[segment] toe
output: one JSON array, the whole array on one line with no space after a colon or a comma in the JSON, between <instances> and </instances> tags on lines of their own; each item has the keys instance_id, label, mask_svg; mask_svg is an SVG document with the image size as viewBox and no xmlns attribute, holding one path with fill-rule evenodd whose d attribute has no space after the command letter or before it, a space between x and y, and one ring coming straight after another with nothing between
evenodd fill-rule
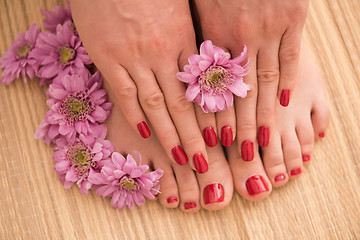
<instances>
[{"instance_id":1,"label":"toe","mask_svg":"<svg viewBox=\"0 0 360 240\"><path fill-rule=\"evenodd\" d=\"M311 159L314 147L314 131L311 123L311 119L309 117L308 119L304 119L304 121L300 123L296 126L296 131L298 139L300 144L301 152L303 163L305 165L309 163Z\"/></svg>"},{"instance_id":2,"label":"toe","mask_svg":"<svg viewBox=\"0 0 360 240\"><path fill-rule=\"evenodd\" d=\"M329 116L330 114L328 105L325 100L320 100L316 101L313 105L312 114L311 116L314 132L316 139L320 139L325 137L325 132L329 124Z\"/></svg>"},{"instance_id":3,"label":"toe","mask_svg":"<svg viewBox=\"0 0 360 240\"><path fill-rule=\"evenodd\" d=\"M289 130L284 133L283 134L281 138L283 151L284 159L288 174L290 178L290 179L294 179L300 176L303 171L303 164L301 152L300 144L295 131L295 127L292 127L293 130Z\"/></svg>"}]
</instances>

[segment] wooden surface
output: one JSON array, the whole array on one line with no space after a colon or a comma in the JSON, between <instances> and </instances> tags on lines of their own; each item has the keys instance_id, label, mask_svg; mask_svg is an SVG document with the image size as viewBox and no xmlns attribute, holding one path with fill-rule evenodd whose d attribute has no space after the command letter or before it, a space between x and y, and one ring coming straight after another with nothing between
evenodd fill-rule
<instances>
[{"instance_id":1,"label":"wooden surface","mask_svg":"<svg viewBox=\"0 0 360 240\"><path fill-rule=\"evenodd\" d=\"M40 141L34 140L34 132L48 109L45 103L44 88L39 88L36 80L27 84L17 81L9 87L0 86L0 239L197 239L360 239L360 101L360 0L313 0L311 6L304 36L323 72L327 85L327 96L331 110L331 123L325 140L317 143L312 163L302 177L273 192L266 200L255 203L243 200L237 193L228 207L218 212L201 211L195 214L186 214L178 209L169 210L164 208L157 202L148 202L143 208L137 208L133 211L126 210L118 211L110 206L109 201L92 193L84 197L78 189L65 190L53 170L52 149ZM32 22L41 23L40 7L49 9L55 4L63 4L63 1L47 0L0 0L0 54L4 53L16 36L16 32L24 32Z\"/></svg>"}]
</instances>

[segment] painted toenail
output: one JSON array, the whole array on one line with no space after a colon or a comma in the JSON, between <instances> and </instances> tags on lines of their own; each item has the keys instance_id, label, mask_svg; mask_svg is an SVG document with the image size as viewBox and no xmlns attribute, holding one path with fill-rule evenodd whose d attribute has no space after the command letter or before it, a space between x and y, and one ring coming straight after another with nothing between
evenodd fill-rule
<instances>
[{"instance_id":1,"label":"painted toenail","mask_svg":"<svg viewBox=\"0 0 360 240\"><path fill-rule=\"evenodd\" d=\"M258 144L260 147L264 147L268 146L269 142L269 138L270 136L269 132L269 128L265 126L261 126L260 128L259 126L258 135Z\"/></svg>"},{"instance_id":2,"label":"painted toenail","mask_svg":"<svg viewBox=\"0 0 360 240\"><path fill-rule=\"evenodd\" d=\"M294 176L298 175L302 173L302 169L300 168L295 169L291 170L291 175Z\"/></svg>"},{"instance_id":3,"label":"painted toenail","mask_svg":"<svg viewBox=\"0 0 360 240\"><path fill-rule=\"evenodd\" d=\"M213 203L222 202L224 201L224 188L222 184L218 183L214 183L214 184L207 185L204 189L203 195L205 204L209 204Z\"/></svg>"},{"instance_id":4,"label":"painted toenail","mask_svg":"<svg viewBox=\"0 0 360 240\"><path fill-rule=\"evenodd\" d=\"M221 132L221 139L222 145L227 147L232 145L233 141L233 135L231 127L227 126L223 126L225 127L222 127Z\"/></svg>"},{"instance_id":5,"label":"painted toenail","mask_svg":"<svg viewBox=\"0 0 360 240\"><path fill-rule=\"evenodd\" d=\"M185 202L184 204L184 208L185 210L189 209L194 208L196 207L196 203L194 202Z\"/></svg>"},{"instance_id":6,"label":"painted toenail","mask_svg":"<svg viewBox=\"0 0 360 240\"><path fill-rule=\"evenodd\" d=\"M193 159L193 161L196 171L201 174L207 172L208 170L208 166L207 162L204 157L201 153L196 153L198 154L194 154Z\"/></svg>"},{"instance_id":7,"label":"painted toenail","mask_svg":"<svg viewBox=\"0 0 360 240\"><path fill-rule=\"evenodd\" d=\"M241 149L241 155L243 160L246 161L252 161L254 157L254 153L253 144L251 141L246 140L242 142Z\"/></svg>"},{"instance_id":8,"label":"painted toenail","mask_svg":"<svg viewBox=\"0 0 360 240\"><path fill-rule=\"evenodd\" d=\"M322 138L326 137L325 136L325 134L326 133L323 132L319 133L319 137Z\"/></svg>"},{"instance_id":9,"label":"painted toenail","mask_svg":"<svg viewBox=\"0 0 360 240\"><path fill-rule=\"evenodd\" d=\"M137 124L137 127L140 134L143 138L147 138L151 136L151 133L148 127L148 126L145 121L141 121L141 122Z\"/></svg>"},{"instance_id":10,"label":"painted toenail","mask_svg":"<svg viewBox=\"0 0 360 240\"><path fill-rule=\"evenodd\" d=\"M177 197L170 197L167 199L167 203L171 203L178 202L178 201Z\"/></svg>"},{"instance_id":11,"label":"painted toenail","mask_svg":"<svg viewBox=\"0 0 360 240\"><path fill-rule=\"evenodd\" d=\"M311 159L310 155L304 155L302 156L303 162L307 162L310 161L310 157Z\"/></svg>"},{"instance_id":12,"label":"painted toenail","mask_svg":"<svg viewBox=\"0 0 360 240\"><path fill-rule=\"evenodd\" d=\"M206 143L209 147L213 147L217 145L217 137L215 132L213 128L211 127L205 127L203 131L204 139Z\"/></svg>"},{"instance_id":13,"label":"painted toenail","mask_svg":"<svg viewBox=\"0 0 360 240\"><path fill-rule=\"evenodd\" d=\"M185 165L188 161L188 159L183 149L178 145L176 146L172 149L172 153L175 160L179 165Z\"/></svg>"},{"instance_id":14,"label":"painted toenail","mask_svg":"<svg viewBox=\"0 0 360 240\"><path fill-rule=\"evenodd\" d=\"M276 181L274 182L277 182L282 181L286 179L286 176L284 174L280 174L276 176L274 180Z\"/></svg>"},{"instance_id":15,"label":"painted toenail","mask_svg":"<svg viewBox=\"0 0 360 240\"><path fill-rule=\"evenodd\" d=\"M247 190L250 195L254 195L259 194L263 192L269 191L266 181L264 180L262 176L258 175L257 175L250 177L246 182L246 186Z\"/></svg>"},{"instance_id":16,"label":"painted toenail","mask_svg":"<svg viewBox=\"0 0 360 240\"><path fill-rule=\"evenodd\" d=\"M289 105L290 97L290 91L289 89L286 89L282 90L282 92L280 98L280 104L285 107L287 107Z\"/></svg>"}]
</instances>

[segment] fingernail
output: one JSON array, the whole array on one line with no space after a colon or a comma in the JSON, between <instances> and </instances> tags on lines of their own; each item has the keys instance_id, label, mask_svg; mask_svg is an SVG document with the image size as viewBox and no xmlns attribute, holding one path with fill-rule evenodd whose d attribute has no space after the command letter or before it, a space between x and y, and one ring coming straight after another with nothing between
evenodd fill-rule
<instances>
[{"instance_id":1,"label":"fingernail","mask_svg":"<svg viewBox=\"0 0 360 240\"><path fill-rule=\"evenodd\" d=\"M177 197L170 197L167 199L167 203L171 203L178 202L178 201Z\"/></svg>"},{"instance_id":2,"label":"fingernail","mask_svg":"<svg viewBox=\"0 0 360 240\"><path fill-rule=\"evenodd\" d=\"M140 134L143 138L147 138L151 136L151 133L148 127L148 126L145 121L143 121L137 124L138 130Z\"/></svg>"},{"instance_id":3,"label":"fingernail","mask_svg":"<svg viewBox=\"0 0 360 240\"><path fill-rule=\"evenodd\" d=\"M298 175L302 172L301 168L297 168L297 169L290 170L292 171L290 172L292 176L294 176Z\"/></svg>"},{"instance_id":4,"label":"fingernail","mask_svg":"<svg viewBox=\"0 0 360 240\"><path fill-rule=\"evenodd\" d=\"M208 166L207 162L204 157L201 153L196 153L198 154L194 154L193 159L193 161L196 171L201 174L207 172L208 170Z\"/></svg>"},{"instance_id":5,"label":"fingernail","mask_svg":"<svg viewBox=\"0 0 360 240\"><path fill-rule=\"evenodd\" d=\"M289 105L290 95L290 90L288 89L284 90L283 89L280 97L280 104L285 107L287 107Z\"/></svg>"},{"instance_id":6,"label":"fingernail","mask_svg":"<svg viewBox=\"0 0 360 240\"><path fill-rule=\"evenodd\" d=\"M184 209L188 210L187 209L195 208L196 207L196 203L194 202L185 202L184 205Z\"/></svg>"},{"instance_id":7,"label":"fingernail","mask_svg":"<svg viewBox=\"0 0 360 240\"><path fill-rule=\"evenodd\" d=\"M204 135L204 139L206 143L209 147L213 147L217 145L217 137L215 132L213 128L211 127L207 127L205 129L204 127L203 133Z\"/></svg>"},{"instance_id":8,"label":"fingernail","mask_svg":"<svg viewBox=\"0 0 360 240\"><path fill-rule=\"evenodd\" d=\"M227 126L223 126L225 127L222 127L221 132L221 139L222 145L227 147L232 145L233 141L233 136L231 127Z\"/></svg>"},{"instance_id":9,"label":"fingernail","mask_svg":"<svg viewBox=\"0 0 360 240\"><path fill-rule=\"evenodd\" d=\"M262 176L258 175L257 175L250 177L246 182L246 186L247 190L250 195L255 195L264 192L269 191L266 181L264 180Z\"/></svg>"},{"instance_id":10,"label":"fingernail","mask_svg":"<svg viewBox=\"0 0 360 240\"><path fill-rule=\"evenodd\" d=\"M179 165L183 165L187 163L188 161L188 159L183 149L178 145L176 146L172 149L172 153L175 160Z\"/></svg>"},{"instance_id":11,"label":"fingernail","mask_svg":"<svg viewBox=\"0 0 360 240\"><path fill-rule=\"evenodd\" d=\"M284 174L280 174L276 176L274 180L276 181L274 182L277 182L282 181L286 179L286 176Z\"/></svg>"},{"instance_id":12,"label":"fingernail","mask_svg":"<svg viewBox=\"0 0 360 240\"><path fill-rule=\"evenodd\" d=\"M319 137L322 138L326 137L325 136L325 134L326 133L323 132L319 133Z\"/></svg>"},{"instance_id":13,"label":"fingernail","mask_svg":"<svg viewBox=\"0 0 360 240\"><path fill-rule=\"evenodd\" d=\"M223 202L224 200L224 188L222 184L218 183L214 183L214 184L207 185L204 189L203 195L205 204L209 204L219 202Z\"/></svg>"},{"instance_id":14,"label":"fingernail","mask_svg":"<svg viewBox=\"0 0 360 240\"><path fill-rule=\"evenodd\" d=\"M302 156L303 162L307 162L310 161L310 155L304 155Z\"/></svg>"},{"instance_id":15,"label":"fingernail","mask_svg":"<svg viewBox=\"0 0 360 240\"><path fill-rule=\"evenodd\" d=\"M241 149L241 155L243 160L246 161L252 161L254 157L254 153L253 144L251 141L246 140L242 142Z\"/></svg>"},{"instance_id":16,"label":"fingernail","mask_svg":"<svg viewBox=\"0 0 360 240\"><path fill-rule=\"evenodd\" d=\"M265 126L261 126L260 128L259 126L258 135L258 144L260 147L264 147L268 146L269 142L269 128Z\"/></svg>"}]
</instances>

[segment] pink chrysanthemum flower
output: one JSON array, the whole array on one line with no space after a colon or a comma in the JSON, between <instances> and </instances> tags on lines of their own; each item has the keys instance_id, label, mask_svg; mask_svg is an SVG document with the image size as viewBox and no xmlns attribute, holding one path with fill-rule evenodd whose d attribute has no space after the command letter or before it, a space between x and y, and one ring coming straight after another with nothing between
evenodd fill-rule
<instances>
[{"instance_id":1,"label":"pink chrysanthemum flower","mask_svg":"<svg viewBox=\"0 0 360 240\"><path fill-rule=\"evenodd\" d=\"M91 64L92 62L82 44L81 40L75 34L70 21L68 21L61 25L57 26L56 34L45 32L39 34L36 44L36 48L32 51L31 56L36 59L41 67L38 73L39 77L49 79L51 79L57 76L61 77L67 74L74 74L82 75L82 72L87 71L85 65Z\"/></svg>"},{"instance_id":2,"label":"pink chrysanthemum flower","mask_svg":"<svg viewBox=\"0 0 360 240\"><path fill-rule=\"evenodd\" d=\"M53 157L55 164L54 169L56 173L60 175L65 188L68 189L75 183L79 186L82 193L87 194L88 190L92 188L93 184L89 179L92 174L99 173L104 164L110 161L110 156L115 148L109 141L104 139L106 134L106 125L99 125L95 130L96 133L87 135L80 134L78 139L77 137L74 142L68 142L65 137L59 138L56 142L55 151Z\"/></svg>"},{"instance_id":3,"label":"pink chrysanthemum flower","mask_svg":"<svg viewBox=\"0 0 360 240\"><path fill-rule=\"evenodd\" d=\"M5 52L0 61L0 68L4 68L2 75L1 82L7 85L11 83L15 79L19 78L20 74L24 82L26 82L26 75L32 80L37 73L38 69L38 64L36 60L30 54L33 50L35 46L36 40L41 30L39 30L34 23L27 32L18 35L18 40L14 41L12 45L6 53Z\"/></svg>"},{"instance_id":4,"label":"pink chrysanthemum flower","mask_svg":"<svg viewBox=\"0 0 360 240\"><path fill-rule=\"evenodd\" d=\"M146 173L149 167L141 164L141 158L139 153L135 153L136 157L139 161L139 166L131 155L129 155L125 158L120 154L115 151L112 155L112 159L110 163L106 163L102 168L101 173L93 174L90 179L95 184L102 185L96 191L97 194L106 197L112 197L111 204L114 207L121 209L127 205L130 209L134 209L134 202L139 206L145 204L145 200L144 196L150 199L154 199L156 194L159 192L159 180L163 174L162 169Z\"/></svg>"},{"instance_id":5,"label":"pink chrysanthemum flower","mask_svg":"<svg viewBox=\"0 0 360 240\"><path fill-rule=\"evenodd\" d=\"M65 8L61 6L54 6L53 8L53 12L42 9L41 8L41 13L46 17L43 21L44 28L50 31L51 32L55 33L58 24L63 25L66 21L70 20L73 21L72 18L70 6L70 3L67 3L67 4L66 8Z\"/></svg>"},{"instance_id":6,"label":"pink chrysanthemum flower","mask_svg":"<svg viewBox=\"0 0 360 240\"><path fill-rule=\"evenodd\" d=\"M249 70L247 64L243 66L239 65L245 60L247 50L245 45L243 52L237 57L233 59L230 59L231 55L218 47L214 46L210 40L205 40L200 47L200 54L192 55L188 58L189 64L184 67L184 72L179 72L177 76L179 80L189 84L186 91L186 96L189 101L193 101L200 105L204 112L213 112L222 111L233 105L233 94L240 97L244 98L247 96L247 92L251 87L243 82L243 77L248 74Z\"/></svg>"}]
</instances>

